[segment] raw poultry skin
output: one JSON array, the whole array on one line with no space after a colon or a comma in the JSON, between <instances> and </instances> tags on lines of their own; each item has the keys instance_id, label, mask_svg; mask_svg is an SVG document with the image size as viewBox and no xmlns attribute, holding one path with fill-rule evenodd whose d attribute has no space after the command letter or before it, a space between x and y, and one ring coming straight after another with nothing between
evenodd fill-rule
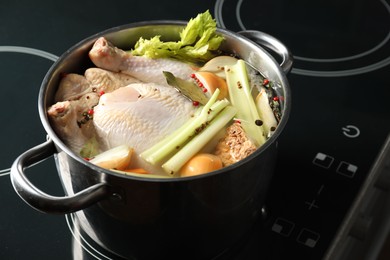
<instances>
[{"instance_id":1,"label":"raw poultry skin","mask_svg":"<svg viewBox=\"0 0 390 260\"><path fill-rule=\"evenodd\" d=\"M134 83L104 95L100 99L99 103L94 109L94 118L93 122L99 136L104 143L107 150L122 144L127 144L135 149L136 152L142 152L172 132L190 119L194 111L194 107L191 102L178 93L174 88L150 83Z\"/></svg>"},{"instance_id":2,"label":"raw poultry skin","mask_svg":"<svg viewBox=\"0 0 390 260\"><path fill-rule=\"evenodd\" d=\"M49 108L47 113L52 126L55 131L61 138L64 143L73 151L79 153L84 144L91 138L93 137L95 133L94 126L91 120L83 122L85 116L83 114L87 112L92 107L97 104L99 97L97 93L87 93L77 100L69 100L57 102Z\"/></svg>"},{"instance_id":3,"label":"raw poultry skin","mask_svg":"<svg viewBox=\"0 0 390 260\"><path fill-rule=\"evenodd\" d=\"M91 68L86 70L84 75L80 75L72 73L66 75L61 79L60 84L55 96L55 104L49 107L47 114L53 128L69 148L74 152L79 153L81 149L88 140L95 135L95 130L91 120L85 121L85 114L98 104L100 93L110 92L116 89L135 82L140 82L129 75L107 71L99 68Z\"/></svg>"},{"instance_id":4,"label":"raw poultry skin","mask_svg":"<svg viewBox=\"0 0 390 260\"><path fill-rule=\"evenodd\" d=\"M85 94L94 92L101 93L102 91L106 93L110 92L120 87L125 86L131 83L138 82L140 81L126 74L104 70L99 68L90 68L85 71L84 75L72 73L65 75L60 82L59 87L56 93L55 98L55 102L63 101L68 100L76 100Z\"/></svg>"},{"instance_id":5,"label":"raw poultry skin","mask_svg":"<svg viewBox=\"0 0 390 260\"><path fill-rule=\"evenodd\" d=\"M186 63L168 58L153 59L142 56L134 56L127 52L114 46L104 38L100 37L94 44L89 54L89 56L93 63L98 67L115 72L121 72L134 77L144 82L150 82L163 85L167 85L165 78L162 72L165 71L169 71L177 77L184 79L188 79L191 74L194 73L193 67Z\"/></svg>"}]
</instances>

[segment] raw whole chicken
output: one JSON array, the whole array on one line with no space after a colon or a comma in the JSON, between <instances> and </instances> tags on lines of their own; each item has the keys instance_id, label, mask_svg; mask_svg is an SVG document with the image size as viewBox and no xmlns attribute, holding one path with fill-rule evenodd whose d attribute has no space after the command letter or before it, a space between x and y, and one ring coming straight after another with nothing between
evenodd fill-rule
<instances>
[{"instance_id":1,"label":"raw whole chicken","mask_svg":"<svg viewBox=\"0 0 390 260\"><path fill-rule=\"evenodd\" d=\"M99 150L103 151L124 144L134 148L135 153L134 164L147 170L156 172L156 168L146 164L139 159L138 154L151 146L178 128L192 117L197 107L175 89L167 84L163 71L168 71L179 78L188 79L195 69L186 63L170 59L156 59L134 56L125 51L115 47L104 38L99 38L89 53L89 57L98 68L88 68L83 75L69 74L62 79L55 97L56 103L48 109L48 115L56 132L61 138L74 152L79 153L81 149L92 137L96 137L99 143Z\"/></svg>"}]
</instances>

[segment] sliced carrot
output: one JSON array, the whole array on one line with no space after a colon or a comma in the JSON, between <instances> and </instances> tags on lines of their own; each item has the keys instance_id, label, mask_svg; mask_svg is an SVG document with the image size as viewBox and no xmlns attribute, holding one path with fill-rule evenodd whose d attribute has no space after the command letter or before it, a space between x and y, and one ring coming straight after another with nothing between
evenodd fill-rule
<instances>
[{"instance_id":1,"label":"sliced carrot","mask_svg":"<svg viewBox=\"0 0 390 260\"><path fill-rule=\"evenodd\" d=\"M144 174L149 174L149 172L142 168L134 168L130 169L122 170L125 172L133 173Z\"/></svg>"}]
</instances>

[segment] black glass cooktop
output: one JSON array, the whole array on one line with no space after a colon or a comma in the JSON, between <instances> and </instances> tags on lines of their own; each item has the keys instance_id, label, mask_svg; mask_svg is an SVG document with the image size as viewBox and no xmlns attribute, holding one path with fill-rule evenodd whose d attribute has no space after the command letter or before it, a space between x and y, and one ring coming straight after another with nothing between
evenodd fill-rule
<instances>
[{"instance_id":1,"label":"black glass cooktop","mask_svg":"<svg viewBox=\"0 0 390 260\"><path fill-rule=\"evenodd\" d=\"M0 161L0 203L2 210L0 216L0 259L118 259L115 255L98 247L80 230L72 215L48 215L33 210L16 195L10 182L9 167L19 154L45 140L46 136L38 116L37 99L41 81L56 58L81 39L108 28L132 22L167 19L186 20L209 8L220 26L234 31L249 30L260 30L275 36L289 47L294 56L294 66L288 77L292 90L293 101L290 119L280 138L278 165L266 204L264 216L244 243L233 250L232 257L222 256L216 259L322 259L328 249L357 193L362 186L390 130L390 106L387 100L390 93L390 4L388 0L335 1L237 0L197 1L110 1L31 1L21 0L2 3L0 10L0 68L2 97L0 118L2 122L0 140L3 151ZM32 182L49 194L62 196L63 192L53 158L26 170Z\"/></svg>"}]
</instances>

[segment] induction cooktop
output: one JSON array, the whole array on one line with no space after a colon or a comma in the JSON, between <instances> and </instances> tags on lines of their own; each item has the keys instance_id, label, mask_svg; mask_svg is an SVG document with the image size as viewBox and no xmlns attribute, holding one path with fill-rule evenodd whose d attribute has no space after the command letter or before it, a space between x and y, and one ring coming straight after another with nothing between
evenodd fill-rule
<instances>
[{"instance_id":1,"label":"induction cooktop","mask_svg":"<svg viewBox=\"0 0 390 260\"><path fill-rule=\"evenodd\" d=\"M367 234L363 218L360 225L353 225L356 213L366 208L362 203L374 181L384 191L389 189L388 181L382 173L389 171L388 137L390 128L390 106L387 99L390 94L390 2L386 0L269 1L256 0L174 1L100 1L44 1L36 2L21 0L1 2L0 15L0 67L2 99L0 116L2 123L0 140L3 150L0 160L0 259L121 259L120 257L99 247L80 229L73 215L50 215L37 212L24 203L14 191L9 178L9 169L14 159L24 151L45 141L47 136L39 120L37 104L40 85L48 69L63 52L82 39L103 30L128 23L149 20L187 20L199 13L209 9L220 27L234 31L255 30L263 31L276 37L288 47L294 56L294 65L288 77L292 90L292 111L286 128L280 137L278 164L266 203L263 216L245 241L225 255L218 256L214 259L334 259L340 255L341 245L348 242L350 232L362 242ZM47 193L56 196L64 196L53 157L26 170L31 181ZM380 228L389 230L384 223Z\"/></svg>"}]
</instances>

